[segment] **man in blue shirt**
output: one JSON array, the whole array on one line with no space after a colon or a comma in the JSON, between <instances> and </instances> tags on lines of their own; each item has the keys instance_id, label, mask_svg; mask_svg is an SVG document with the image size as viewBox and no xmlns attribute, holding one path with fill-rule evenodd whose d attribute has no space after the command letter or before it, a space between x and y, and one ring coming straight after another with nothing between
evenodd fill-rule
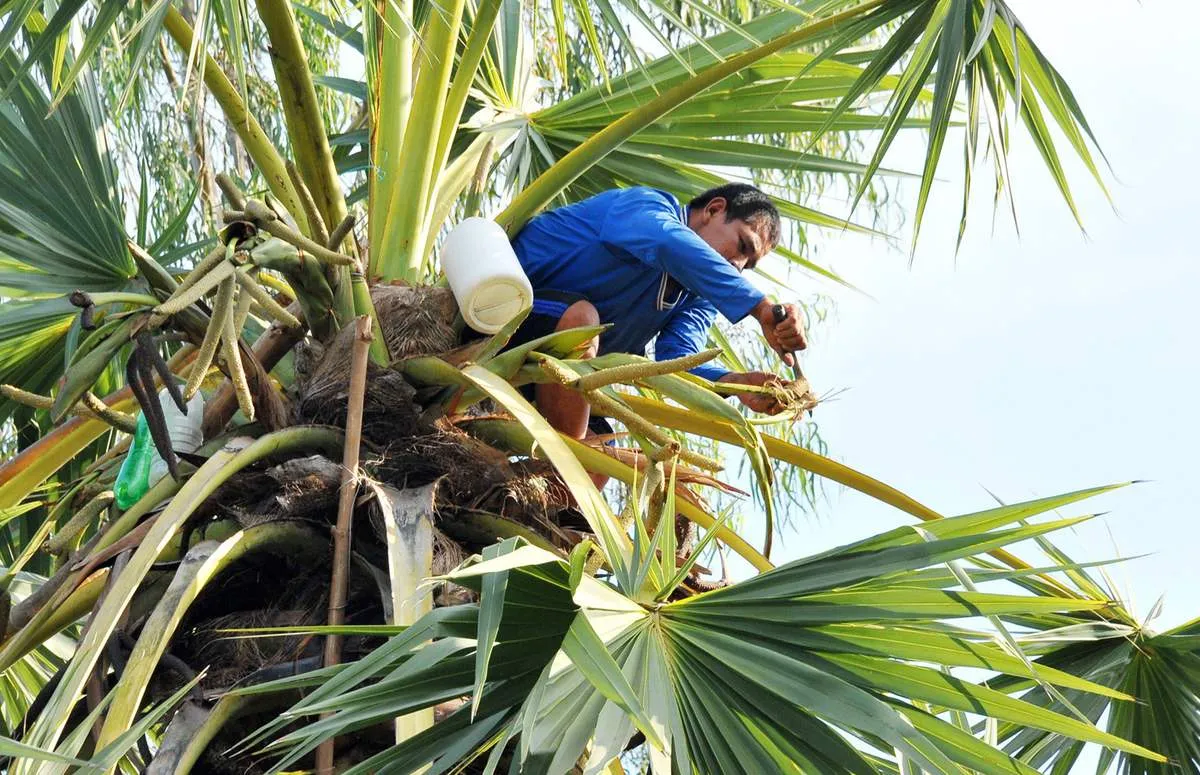
<instances>
[{"instance_id":1,"label":"man in blue shirt","mask_svg":"<svg viewBox=\"0 0 1200 775\"><path fill-rule=\"evenodd\" d=\"M705 347L708 332L718 313L735 323L749 315L758 322L769 345L791 365L791 352L806 349L807 343L798 307L785 304L786 319L776 324L772 301L740 275L774 248L780 236L779 213L764 193L748 184L727 184L702 193L684 207L669 193L644 187L616 189L534 217L516 237L512 246L534 289L533 311L513 339L514 344L557 330L600 324L614 324L597 340L593 340L583 358L610 351L642 354L653 338L655 359L664 360L696 353ZM588 435L590 407L581 394L558 385L540 384L535 393L539 409L555 429L578 439ZM764 372L734 373L709 363L692 372L714 381L760 385L779 378ZM753 411L776 413L782 408L766 395L747 393L738 398Z\"/></svg>"}]
</instances>

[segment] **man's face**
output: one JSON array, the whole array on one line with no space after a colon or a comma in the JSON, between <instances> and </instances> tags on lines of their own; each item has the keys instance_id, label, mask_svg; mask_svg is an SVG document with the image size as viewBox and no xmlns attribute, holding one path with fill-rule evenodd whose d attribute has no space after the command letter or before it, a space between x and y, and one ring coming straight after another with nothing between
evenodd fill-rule
<instances>
[{"instance_id":1,"label":"man's face","mask_svg":"<svg viewBox=\"0 0 1200 775\"><path fill-rule=\"evenodd\" d=\"M766 238L766 219L760 220L758 228L742 219L726 220L726 201L720 197L712 199L700 212L690 213L689 225L699 236L739 271L752 267L774 247Z\"/></svg>"}]
</instances>

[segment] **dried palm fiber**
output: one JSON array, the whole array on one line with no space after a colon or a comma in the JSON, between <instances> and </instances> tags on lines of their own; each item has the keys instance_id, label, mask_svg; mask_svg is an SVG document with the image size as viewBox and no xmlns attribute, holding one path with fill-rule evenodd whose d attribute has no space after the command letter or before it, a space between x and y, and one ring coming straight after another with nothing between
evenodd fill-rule
<instances>
[{"instance_id":1,"label":"dried palm fiber","mask_svg":"<svg viewBox=\"0 0 1200 775\"><path fill-rule=\"evenodd\" d=\"M381 332L393 359L440 353L451 348L457 339L453 324L456 309L449 289L384 285L378 285L371 289ZM354 337L354 326L347 326L322 347L306 342L297 353L298 403L298 421L338 425L344 424L350 358ZM371 364L368 369L368 389L364 408L363 435L369 441L384 443L398 437L422 432L418 409L413 404L414 389L397 373Z\"/></svg>"},{"instance_id":2,"label":"dried palm fiber","mask_svg":"<svg viewBox=\"0 0 1200 775\"><path fill-rule=\"evenodd\" d=\"M248 556L220 575L194 602L170 650L192 666L211 668L202 686L206 692L231 685L265 666L290 662L320 653L321 640L303 634L264 638L232 635L221 630L323 624L327 600L328 557L323 553L299 557L257 553ZM372 621L380 621L381 607L378 589L369 574L357 568L352 574L349 600L352 615L361 613ZM352 645L356 653L370 646L357 641Z\"/></svg>"},{"instance_id":3,"label":"dried palm fiber","mask_svg":"<svg viewBox=\"0 0 1200 775\"><path fill-rule=\"evenodd\" d=\"M348 394L349 356L355 337L355 326L351 324L343 328L324 348L324 354L305 382L298 386L299 395L295 405L297 420L302 423L331 425L344 428L346 418ZM363 436L369 441L416 433L419 426L418 410L413 404L414 390L399 373L372 364L368 366L368 382L363 413Z\"/></svg>"},{"instance_id":4,"label":"dried palm fiber","mask_svg":"<svg viewBox=\"0 0 1200 775\"><path fill-rule=\"evenodd\" d=\"M272 506L278 507L279 513L292 518L307 517L328 512L335 506L340 482L341 466L319 454L286 461L267 470L265 474L278 484L280 490L272 496Z\"/></svg>"},{"instance_id":5,"label":"dried palm fiber","mask_svg":"<svg viewBox=\"0 0 1200 775\"><path fill-rule=\"evenodd\" d=\"M449 288L427 287L411 287L399 285L376 285L370 291L379 321L380 330L393 360L419 356L444 353L457 345L457 335L454 325L457 309L452 293Z\"/></svg>"},{"instance_id":6,"label":"dried palm fiber","mask_svg":"<svg viewBox=\"0 0 1200 775\"><path fill-rule=\"evenodd\" d=\"M206 694L217 688L231 687L263 667L290 662L319 654L321 640L300 634L268 637L248 637L224 632L230 630L311 625L320 625L321 614L318 610L282 609L257 609L236 612L199 622L190 635L197 647L193 654L194 664L208 666L208 671L204 683Z\"/></svg>"},{"instance_id":7,"label":"dried palm fiber","mask_svg":"<svg viewBox=\"0 0 1200 775\"><path fill-rule=\"evenodd\" d=\"M772 394L776 401L787 410L795 411L798 417L807 411L811 411L819 403L819 399L813 391L807 379L802 377L791 382L780 384L772 383L768 385L772 390Z\"/></svg>"},{"instance_id":8,"label":"dried palm fiber","mask_svg":"<svg viewBox=\"0 0 1200 775\"><path fill-rule=\"evenodd\" d=\"M243 529L269 522L286 521L306 521L329 522L329 505L336 496L337 481L330 486L327 480L330 474L312 459L325 460L317 456L285 461L269 468L250 468L237 473L222 487L204 502L189 521L189 525L200 525L210 518L234 518ZM325 461L330 466L336 468L330 461Z\"/></svg>"},{"instance_id":9,"label":"dried palm fiber","mask_svg":"<svg viewBox=\"0 0 1200 775\"><path fill-rule=\"evenodd\" d=\"M393 360L423 355L443 354L455 346L457 338L454 326L456 307L450 289L429 287L412 287L400 285L376 285L370 290L379 325L377 334L381 335ZM301 394L307 396L315 392L324 394L329 391L321 384L330 377L339 375L344 383L348 371L353 337L343 329L333 340L322 344L311 340L305 342L297 351L297 377L301 384Z\"/></svg>"}]
</instances>

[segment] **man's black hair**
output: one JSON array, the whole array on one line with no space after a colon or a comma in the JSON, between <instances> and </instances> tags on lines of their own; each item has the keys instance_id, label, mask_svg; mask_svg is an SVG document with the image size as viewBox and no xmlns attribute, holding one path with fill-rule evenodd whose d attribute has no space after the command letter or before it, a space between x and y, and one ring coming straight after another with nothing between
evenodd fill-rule
<instances>
[{"instance_id":1,"label":"man's black hair","mask_svg":"<svg viewBox=\"0 0 1200 775\"><path fill-rule=\"evenodd\" d=\"M779 212L765 193L753 185L742 183L728 183L710 189L692 199L688 206L693 209L702 209L715 198L723 198L726 202L726 220L741 219L760 229L760 221L766 220L766 238L772 246L778 245L781 229Z\"/></svg>"}]
</instances>

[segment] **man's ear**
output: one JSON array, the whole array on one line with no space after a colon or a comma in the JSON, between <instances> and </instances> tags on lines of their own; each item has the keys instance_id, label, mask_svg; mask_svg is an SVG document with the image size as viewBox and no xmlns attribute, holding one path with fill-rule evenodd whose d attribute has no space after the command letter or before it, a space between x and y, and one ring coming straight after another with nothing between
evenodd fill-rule
<instances>
[{"instance_id":1,"label":"man's ear","mask_svg":"<svg viewBox=\"0 0 1200 775\"><path fill-rule=\"evenodd\" d=\"M727 209L727 202L725 198L720 196L712 198L704 209L705 214L711 219L724 215Z\"/></svg>"}]
</instances>

